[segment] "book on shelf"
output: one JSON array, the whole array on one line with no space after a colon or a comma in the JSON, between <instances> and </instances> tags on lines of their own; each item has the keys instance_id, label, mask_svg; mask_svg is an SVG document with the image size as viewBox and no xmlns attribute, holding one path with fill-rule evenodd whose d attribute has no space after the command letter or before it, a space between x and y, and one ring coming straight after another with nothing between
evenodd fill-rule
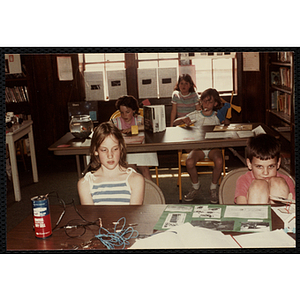
<instances>
[{"instance_id":1,"label":"book on shelf","mask_svg":"<svg viewBox=\"0 0 300 300\"><path fill-rule=\"evenodd\" d=\"M27 87L25 86L16 86L12 87L6 87L5 90L5 99L6 103L14 103L25 102L29 102L28 92L27 91Z\"/></svg>"},{"instance_id":2,"label":"book on shelf","mask_svg":"<svg viewBox=\"0 0 300 300\"><path fill-rule=\"evenodd\" d=\"M286 87L290 88L291 87L290 72L290 68L285 67L281 67L280 69L279 67L280 79L280 85Z\"/></svg>"}]
</instances>

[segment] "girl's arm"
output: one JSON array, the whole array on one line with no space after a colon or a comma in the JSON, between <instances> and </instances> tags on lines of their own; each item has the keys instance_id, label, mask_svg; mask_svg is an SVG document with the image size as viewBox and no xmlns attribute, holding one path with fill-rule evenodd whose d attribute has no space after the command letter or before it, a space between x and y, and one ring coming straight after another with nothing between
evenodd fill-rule
<instances>
[{"instance_id":1,"label":"girl's arm","mask_svg":"<svg viewBox=\"0 0 300 300\"><path fill-rule=\"evenodd\" d=\"M177 114L177 105L173 103L172 102L172 107L170 119L170 127L175 126L174 124L173 124Z\"/></svg>"},{"instance_id":2,"label":"girl's arm","mask_svg":"<svg viewBox=\"0 0 300 300\"><path fill-rule=\"evenodd\" d=\"M236 204L248 204L247 198L243 196L238 196L236 199Z\"/></svg>"},{"instance_id":3,"label":"girl's arm","mask_svg":"<svg viewBox=\"0 0 300 300\"><path fill-rule=\"evenodd\" d=\"M94 205L94 203L92 197L90 193L89 185L88 181L83 178L81 178L78 182L77 187L81 205Z\"/></svg>"},{"instance_id":4,"label":"girl's arm","mask_svg":"<svg viewBox=\"0 0 300 300\"><path fill-rule=\"evenodd\" d=\"M144 177L140 174L136 173L132 173L129 178L128 181L131 188L131 193L130 204L133 205L142 205L143 203L145 186L145 182Z\"/></svg>"},{"instance_id":5,"label":"girl's arm","mask_svg":"<svg viewBox=\"0 0 300 300\"><path fill-rule=\"evenodd\" d=\"M185 125L190 126L192 123L190 118L186 116L180 118L178 118L173 122L174 126L181 125Z\"/></svg>"}]
</instances>

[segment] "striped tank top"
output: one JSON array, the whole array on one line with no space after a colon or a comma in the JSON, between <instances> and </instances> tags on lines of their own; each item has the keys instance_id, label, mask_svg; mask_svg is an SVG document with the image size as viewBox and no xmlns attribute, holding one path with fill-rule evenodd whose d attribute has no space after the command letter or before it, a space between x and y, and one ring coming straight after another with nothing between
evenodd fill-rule
<instances>
[{"instance_id":1,"label":"striped tank top","mask_svg":"<svg viewBox=\"0 0 300 300\"><path fill-rule=\"evenodd\" d=\"M128 177L135 171L131 168L128 168L126 172L128 175L125 180L121 181L110 181L106 182L96 183L96 178L92 172L88 172L84 177L89 183L91 195L95 205L104 205L102 204L111 205L123 205L130 204L131 193L131 189L128 182Z\"/></svg>"}]
</instances>

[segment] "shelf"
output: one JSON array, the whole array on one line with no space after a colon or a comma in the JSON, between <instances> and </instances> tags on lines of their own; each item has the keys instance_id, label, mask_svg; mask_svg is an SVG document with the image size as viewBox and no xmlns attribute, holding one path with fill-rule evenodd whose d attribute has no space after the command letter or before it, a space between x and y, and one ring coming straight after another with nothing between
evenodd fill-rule
<instances>
[{"instance_id":1,"label":"shelf","mask_svg":"<svg viewBox=\"0 0 300 300\"><path fill-rule=\"evenodd\" d=\"M290 67L291 66L291 62L271 62L271 65L283 66Z\"/></svg>"},{"instance_id":2,"label":"shelf","mask_svg":"<svg viewBox=\"0 0 300 300\"><path fill-rule=\"evenodd\" d=\"M272 88L279 91L284 92L288 94L292 94L292 89L290 87L284 86L275 85L271 85Z\"/></svg>"},{"instance_id":3,"label":"shelf","mask_svg":"<svg viewBox=\"0 0 300 300\"><path fill-rule=\"evenodd\" d=\"M280 112L276 110L270 110L269 108L268 112L276 116L285 122L289 124L290 124L291 120L291 116L283 112Z\"/></svg>"}]
</instances>

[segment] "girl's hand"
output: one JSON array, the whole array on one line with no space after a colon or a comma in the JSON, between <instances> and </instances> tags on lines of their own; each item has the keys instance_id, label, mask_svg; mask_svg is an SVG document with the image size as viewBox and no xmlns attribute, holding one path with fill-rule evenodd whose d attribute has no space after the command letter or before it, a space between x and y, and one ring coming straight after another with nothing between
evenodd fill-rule
<instances>
[{"instance_id":1,"label":"girl's hand","mask_svg":"<svg viewBox=\"0 0 300 300\"><path fill-rule=\"evenodd\" d=\"M131 133L131 128L126 129L122 130L122 133L126 134Z\"/></svg>"}]
</instances>

